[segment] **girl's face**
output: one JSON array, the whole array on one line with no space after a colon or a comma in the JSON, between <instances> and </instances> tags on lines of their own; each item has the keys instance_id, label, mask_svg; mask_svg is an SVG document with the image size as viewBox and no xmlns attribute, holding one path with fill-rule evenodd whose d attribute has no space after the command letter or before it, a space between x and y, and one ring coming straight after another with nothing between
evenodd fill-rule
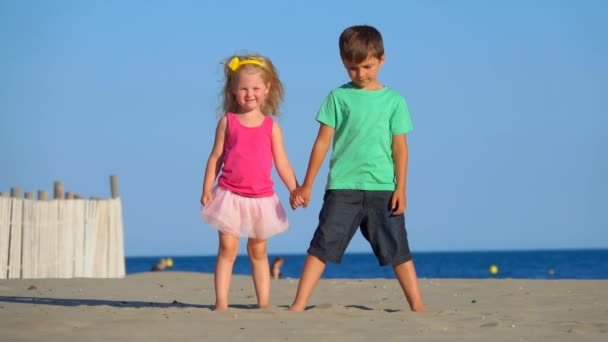
<instances>
[{"instance_id":1,"label":"girl's face","mask_svg":"<svg viewBox=\"0 0 608 342\"><path fill-rule=\"evenodd\" d=\"M233 89L233 93L239 106L239 111L242 113L246 113L258 109L262 106L269 91L269 84L265 82L260 73L256 72L252 72L242 71L238 76Z\"/></svg>"}]
</instances>

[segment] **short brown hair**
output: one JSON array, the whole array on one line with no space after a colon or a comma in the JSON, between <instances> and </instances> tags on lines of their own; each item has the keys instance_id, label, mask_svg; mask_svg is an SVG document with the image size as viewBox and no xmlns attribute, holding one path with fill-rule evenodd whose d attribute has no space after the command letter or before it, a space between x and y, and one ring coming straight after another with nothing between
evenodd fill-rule
<instances>
[{"instance_id":1,"label":"short brown hair","mask_svg":"<svg viewBox=\"0 0 608 342\"><path fill-rule=\"evenodd\" d=\"M366 25L357 25L345 29L340 36L339 43L340 53L342 60L357 64L362 62L371 56L380 59L384 54L383 40L379 31L374 27Z\"/></svg>"}]
</instances>

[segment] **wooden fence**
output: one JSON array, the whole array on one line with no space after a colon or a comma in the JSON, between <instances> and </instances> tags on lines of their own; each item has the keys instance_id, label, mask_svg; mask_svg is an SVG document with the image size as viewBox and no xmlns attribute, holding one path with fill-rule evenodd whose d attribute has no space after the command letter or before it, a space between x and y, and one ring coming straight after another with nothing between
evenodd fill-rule
<instances>
[{"instance_id":1,"label":"wooden fence","mask_svg":"<svg viewBox=\"0 0 608 342\"><path fill-rule=\"evenodd\" d=\"M0 193L0 279L11 278L72 278L79 277L102 278L113 278L125 276L125 264L123 234L122 207L119 196L116 176L110 176L112 198L107 199L97 198L86 199L71 193L63 194L63 184L56 181L54 199L49 200L47 191L39 191L37 200L30 191L23 196L19 188L13 188L10 193Z\"/></svg>"}]
</instances>

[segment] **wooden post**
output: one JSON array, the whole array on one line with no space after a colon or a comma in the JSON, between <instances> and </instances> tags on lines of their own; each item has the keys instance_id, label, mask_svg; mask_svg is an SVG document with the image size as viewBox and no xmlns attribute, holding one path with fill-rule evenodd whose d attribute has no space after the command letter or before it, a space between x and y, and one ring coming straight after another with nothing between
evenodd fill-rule
<instances>
[{"instance_id":1,"label":"wooden post","mask_svg":"<svg viewBox=\"0 0 608 342\"><path fill-rule=\"evenodd\" d=\"M55 181L54 184L54 199L64 199L64 186L63 182L59 181Z\"/></svg>"},{"instance_id":2,"label":"wooden post","mask_svg":"<svg viewBox=\"0 0 608 342\"><path fill-rule=\"evenodd\" d=\"M22 278L33 278L37 277L38 253L38 249L40 245L39 236L39 224L40 202L33 200L23 201L22 234L22 243L21 250L22 270L21 274Z\"/></svg>"},{"instance_id":3,"label":"wooden post","mask_svg":"<svg viewBox=\"0 0 608 342\"><path fill-rule=\"evenodd\" d=\"M118 177L117 175L112 175L110 176L111 194L111 198L113 198L114 199L119 197Z\"/></svg>"},{"instance_id":4,"label":"wooden post","mask_svg":"<svg viewBox=\"0 0 608 342\"><path fill-rule=\"evenodd\" d=\"M22 198L23 196L21 188L17 187L13 187L12 189L11 187L11 197L18 198Z\"/></svg>"},{"instance_id":5,"label":"wooden post","mask_svg":"<svg viewBox=\"0 0 608 342\"><path fill-rule=\"evenodd\" d=\"M33 192L26 192L25 194L25 198L31 200L35 200L35 193Z\"/></svg>"},{"instance_id":6,"label":"wooden post","mask_svg":"<svg viewBox=\"0 0 608 342\"><path fill-rule=\"evenodd\" d=\"M14 199L12 201L10 218L10 228L8 238L8 256L7 263L8 267L6 277L9 278L19 278L21 271L21 253L22 219L22 209L23 201L18 199L23 199L23 193L21 189L17 187L13 187L11 190L11 195Z\"/></svg>"},{"instance_id":7,"label":"wooden post","mask_svg":"<svg viewBox=\"0 0 608 342\"><path fill-rule=\"evenodd\" d=\"M10 240L11 218L11 210L12 202L16 200L8 198L8 193L3 193L2 197L0 197L0 279L4 279L8 278L9 274L9 252Z\"/></svg>"},{"instance_id":8,"label":"wooden post","mask_svg":"<svg viewBox=\"0 0 608 342\"><path fill-rule=\"evenodd\" d=\"M49 200L49 195L48 191L44 190L39 190L38 193L38 200L44 201Z\"/></svg>"}]
</instances>

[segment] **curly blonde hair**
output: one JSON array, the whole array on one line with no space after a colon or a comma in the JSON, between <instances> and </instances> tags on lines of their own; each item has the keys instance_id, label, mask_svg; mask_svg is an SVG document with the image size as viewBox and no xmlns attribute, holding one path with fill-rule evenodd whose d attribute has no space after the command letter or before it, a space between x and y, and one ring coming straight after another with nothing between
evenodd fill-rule
<instances>
[{"instance_id":1,"label":"curly blonde hair","mask_svg":"<svg viewBox=\"0 0 608 342\"><path fill-rule=\"evenodd\" d=\"M279 108L279 104L284 100L284 90L276 69L270 59L258 54L248 54L244 55L233 55L223 61L225 78L225 83L221 93L222 103L217 116L221 116L228 112L236 112L238 109L238 104L233 93L233 87L240 74L244 72L254 72L259 73L264 81L269 84L269 91L264 102L260 108L261 112L265 115L280 115ZM229 67L229 63L235 58L242 60L252 60L259 61L263 66L256 64L242 64L234 71Z\"/></svg>"}]
</instances>

